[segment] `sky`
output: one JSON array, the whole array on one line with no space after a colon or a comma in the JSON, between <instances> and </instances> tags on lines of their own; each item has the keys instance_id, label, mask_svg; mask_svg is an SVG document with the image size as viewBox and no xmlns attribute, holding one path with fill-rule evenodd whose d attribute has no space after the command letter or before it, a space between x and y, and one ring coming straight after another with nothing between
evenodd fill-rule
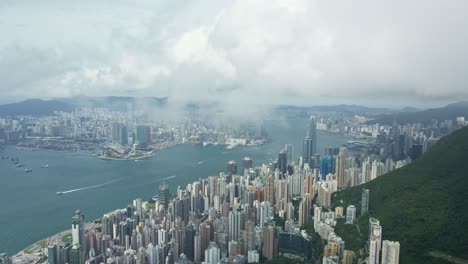
<instances>
[{"instance_id":1,"label":"sky","mask_svg":"<svg viewBox=\"0 0 468 264\"><path fill-rule=\"evenodd\" d=\"M393 1L235 0L173 0L169 1L111 0L90 1L48 0L35 1L1 0L0 5L0 102L16 101L30 98L51 98L77 96L100 96L111 95L168 97L176 101L210 101L230 103L291 104L303 105L344 103L377 106L430 106L468 99L468 0L437 1L433 0Z\"/></svg>"}]
</instances>

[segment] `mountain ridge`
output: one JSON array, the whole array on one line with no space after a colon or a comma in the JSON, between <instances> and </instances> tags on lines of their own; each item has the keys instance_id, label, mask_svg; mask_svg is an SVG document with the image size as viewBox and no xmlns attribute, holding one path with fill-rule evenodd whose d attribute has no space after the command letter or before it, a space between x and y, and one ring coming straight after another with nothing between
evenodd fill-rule
<instances>
[{"instance_id":1,"label":"mountain ridge","mask_svg":"<svg viewBox=\"0 0 468 264\"><path fill-rule=\"evenodd\" d=\"M443 138L419 159L408 165L381 176L370 182L334 193L332 198L334 206L347 206L351 204L355 205L359 214L362 188L370 189L369 215L365 215L358 220L363 221L370 216L378 218L383 228L383 240L392 240L399 241L401 245L400 254L400 263L447 263L439 259L429 256L432 252L441 252L447 255L464 259L468 259L468 208L468 177L466 177L468 170L468 127L464 127Z\"/></svg>"}]
</instances>

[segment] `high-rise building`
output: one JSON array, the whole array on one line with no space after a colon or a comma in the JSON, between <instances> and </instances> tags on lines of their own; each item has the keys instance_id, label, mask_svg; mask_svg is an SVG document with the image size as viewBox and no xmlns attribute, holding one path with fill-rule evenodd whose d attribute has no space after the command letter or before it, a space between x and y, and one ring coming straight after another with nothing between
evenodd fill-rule
<instances>
[{"instance_id":1,"label":"high-rise building","mask_svg":"<svg viewBox=\"0 0 468 264\"><path fill-rule=\"evenodd\" d=\"M311 163L313 164L309 164L309 165L312 170L315 169L319 169L320 167L320 155L316 153L312 155L312 159Z\"/></svg>"},{"instance_id":2,"label":"high-rise building","mask_svg":"<svg viewBox=\"0 0 468 264\"><path fill-rule=\"evenodd\" d=\"M287 157L287 153L284 149L280 151L278 155L278 168L280 172L283 176L287 174L286 173L288 169Z\"/></svg>"},{"instance_id":3,"label":"high-rise building","mask_svg":"<svg viewBox=\"0 0 468 264\"><path fill-rule=\"evenodd\" d=\"M335 161L333 156L329 155L327 155L321 160L320 165L320 179L323 180L325 179L328 174L332 174L335 173Z\"/></svg>"},{"instance_id":4,"label":"high-rise building","mask_svg":"<svg viewBox=\"0 0 468 264\"><path fill-rule=\"evenodd\" d=\"M240 241L241 221L242 221L241 212L237 211L230 211L229 214L229 241L233 241L232 240L236 241Z\"/></svg>"},{"instance_id":5,"label":"high-rise building","mask_svg":"<svg viewBox=\"0 0 468 264\"><path fill-rule=\"evenodd\" d=\"M308 121L307 126L307 132L303 142L303 156L302 154L303 162L303 166L306 162L311 168L312 154L313 156L316 152L316 124L315 120L312 116Z\"/></svg>"},{"instance_id":6,"label":"high-rise building","mask_svg":"<svg viewBox=\"0 0 468 264\"><path fill-rule=\"evenodd\" d=\"M298 223L301 227L304 225L309 223L310 219L309 213L310 213L307 207L308 207L307 203L305 201L301 201L299 205L299 214Z\"/></svg>"},{"instance_id":7,"label":"high-rise building","mask_svg":"<svg viewBox=\"0 0 468 264\"><path fill-rule=\"evenodd\" d=\"M371 217L369 220L369 226L370 230L369 235L369 264L379 264L380 262L381 241L382 233L382 228L380 224L379 220L376 219Z\"/></svg>"},{"instance_id":8,"label":"high-rise building","mask_svg":"<svg viewBox=\"0 0 468 264\"><path fill-rule=\"evenodd\" d=\"M353 264L353 262L355 255L353 251L348 250L344 250L343 253L342 264Z\"/></svg>"},{"instance_id":9,"label":"high-rise building","mask_svg":"<svg viewBox=\"0 0 468 264\"><path fill-rule=\"evenodd\" d=\"M247 170L252 168L253 166L253 162L251 158L249 157L245 157L242 162L243 166L244 171L245 170L247 169Z\"/></svg>"},{"instance_id":10,"label":"high-rise building","mask_svg":"<svg viewBox=\"0 0 468 264\"><path fill-rule=\"evenodd\" d=\"M350 205L347 207L346 214L346 223L349 224L353 224L355 220L356 214L356 207L354 205Z\"/></svg>"},{"instance_id":11,"label":"high-rise building","mask_svg":"<svg viewBox=\"0 0 468 264\"><path fill-rule=\"evenodd\" d=\"M70 252L70 264L83 264L84 262L84 260L82 256L82 250L79 244L74 244Z\"/></svg>"},{"instance_id":12,"label":"high-rise building","mask_svg":"<svg viewBox=\"0 0 468 264\"><path fill-rule=\"evenodd\" d=\"M138 146L142 148L146 148L150 143L151 145L151 129L149 126L143 125L138 125L136 129L136 142L138 145Z\"/></svg>"},{"instance_id":13,"label":"high-rise building","mask_svg":"<svg viewBox=\"0 0 468 264\"><path fill-rule=\"evenodd\" d=\"M369 191L368 189L364 189L362 190L361 201L361 216L367 213L369 208Z\"/></svg>"},{"instance_id":14,"label":"high-rise building","mask_svg":"<svg viewBox=\"0 0 468 264\"><path fill-rule=\"evenodd\" d=\"M399 258L400 246L399 242L390 241L388 240L384 240L382 244L382 259L381 263L384 264L398 264L399 262Z\"/></svg>"},{"instance_id":15,"label":"high-rise building","mask_svg":"<svg viewBox=\"0 0 468 264\"><path fill-rule=\"evenodd\" d=\"M203 263L211 264L215 264L219 263L220 259L220 249L215 242L210 242L209 246L205 251L205 262Z\"/></svg>"},{"instance_id":16,"label":"high-rise building","mask_svg":"<svg viewBox=\"0 0 468 264\"><path fill-rule=\"evenodd\" d=\"M244 250L243 254L245 255L246 254L250 251L255 249L255 224L252 220L248 220L245 224L244 241Z\"/></svg>"},{"instance_id":17,"label":"high-rise building","mask_svg":"<svg viewBox=\"0 0 468 264\"><path fill-rule=\"evenodd\" d=\"M59 264L60 262L60 261L57 257L59 256L58 251L59 249L57 243L55 243L53 244L48 246L48 263L51 264ZM1 262L0 262L0 263L4 264Z\"/></svg>"},{"instance_id":18,"label":"high-rise building","mask_svg":"<svg viewBox=\"0 0 468 264\"><path fill-rule=\"evenodd\" d=\"M285 147L285 148L287 155L287 160L289 164L294 165L295 161L294 145L290 144L286 144Z\"/></svg>"},{"instance_id":19,"label":"high-rise building","mask_svg":"<svg viewBox=\"0 0 468 264\"><path fill-rule=\"evenodd\" d=\"M238 171L237 170L237 163L233 160L232 160L227 163L227 171L228 177L226 177L226 181L231 183L232 175L237 175Z\"/></svg>"},{"instance_id":20,"label":"high-rise building","mask_svg":"<svg viewBox=\"0 0 468 264\"><path fill-rule=\"evenodd\" d=\"M263 252L263 256L269 260L271 260L277 254L277 250L276 248L277 244L275 240L277 240L275 236L275 227L270 225L267 225L263 227L263 246L262 248Z\"/></svg>"},{"instance_id":21,"label":"high-rise building","mask_svg":"<svg viewBox=\"0 0 468 264\"><path fill-rule=\"evenodd\" d=\"M76 214L75 215L72 219L72 244L81 246L81 248L85 248L84 231L85 231L84 224L84 217L83 213L82 215L80 210L76 210Z\"/></svg>"},{"instance_id":22,"label":"high-rise building","mask_svg":"<svg viewBox=\"0 0 468 264\"><path fill-rule=\"evenodd\" d=\"M338 186L339 188L343 188L346 187L345 174L345 160L346 158L343 152L340 152L336 157L336 170Z\"/></svg>"},{"instance_id":23,"label":"high-rise building","mask_svg":"<svg viewBox=\"0 0 468 264\"><path fill-rule=\"evenodd\" d=\"M117 143L121 145L127 145L128 143L128 134L126 125L122 123L116 123L112 124L112 141Z\"/></svg>"},{"instance_id":24,"label":"high-rise building","mask_svg":"<svg viewBox=\"0 0 468 264\"><path fill-rule=\"evenodd\" d=\"M169 204L169 198L170 194L169 193L169 189L168 185L164 183L159 186L159 199L160 203L164 206L165 209L167 209Z\"/></svg>"}]
</instances>

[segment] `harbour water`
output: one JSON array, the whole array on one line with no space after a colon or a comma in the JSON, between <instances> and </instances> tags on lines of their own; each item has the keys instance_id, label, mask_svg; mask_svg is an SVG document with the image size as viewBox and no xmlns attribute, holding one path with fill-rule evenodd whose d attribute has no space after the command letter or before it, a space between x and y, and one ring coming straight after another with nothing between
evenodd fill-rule
<instances>
[{"instance_id":1,"label":"harbour water","mask_svg":"<svg viewBox=\"0 0 468 264\"><path fill-rule=\"evenodd\" d=\"M0 200L2 205L0 211L0 252L14 253L41 239L70 228L72 214L78 207L85 214L87 221L100 217L105 213L125 206L137 197L148 200L155 194L159 184L164 181L174 190L178 186L184 186L189 182L212 175L218 175L220 171L225 171L227 161L236 160L240 170L242 157L248 156L252 158L255 165L272 162L281 148L288 143L294 144L296 157L301 153L306 121L302 118L285 121L266 121L266 128L272 137L272 142L261 146L249 147L240 146L229 150L224 145L195 145L185 144L158 151L155 156L144 160L130 161L101 160L92 156L73 153L38 150L34 151L20 150L13 146L0 146L0 155L18 157L25 166L34 170L26 174L24 168L18 168L9 160L0 160ZM326 146L340 146L352 138L346 135L317 131L317 148L321 153ZM56 194L63 191L61 195Z\"/></svg>"}]
</instances>

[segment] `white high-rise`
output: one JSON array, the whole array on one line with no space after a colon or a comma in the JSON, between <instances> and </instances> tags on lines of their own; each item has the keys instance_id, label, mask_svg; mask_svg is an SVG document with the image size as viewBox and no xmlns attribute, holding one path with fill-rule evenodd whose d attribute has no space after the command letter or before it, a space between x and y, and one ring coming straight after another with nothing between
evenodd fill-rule
<instances>
[{"instance_id":1,"label":"white high-rise","mask_svg":"<svg viewBox=\"0 0 468 264\"><path fill-rule=\"evenodd\" d=\"M382 233L382 228L377 219L371 218L370 221L370 228L369 249L369 264L379 264L380 262L381 241Z\"/></svg>"},{"instance_id":2,"label":"white high-rise","mask_svg":"<svg viewBox=\"0 0 468 264\"><path fill-rule=\"evenodd\" d=\"M394 241L384 240L382 244L382 259L381 263L384 264L398 264L399 262L399 258L400 246L399 242Z\"/></svg>"},{"instance_id":3,"label":"white high-rise","mask_svg":"<svg viewBox=\"0 0 468 264\"><path fill-rule=\"evenodd\" d=\"M215 264L219 263L220 259L220 250L216 243L211 241L209 246L205 251L205 263L210 264Z\"/></svg>"}]
</instances>

